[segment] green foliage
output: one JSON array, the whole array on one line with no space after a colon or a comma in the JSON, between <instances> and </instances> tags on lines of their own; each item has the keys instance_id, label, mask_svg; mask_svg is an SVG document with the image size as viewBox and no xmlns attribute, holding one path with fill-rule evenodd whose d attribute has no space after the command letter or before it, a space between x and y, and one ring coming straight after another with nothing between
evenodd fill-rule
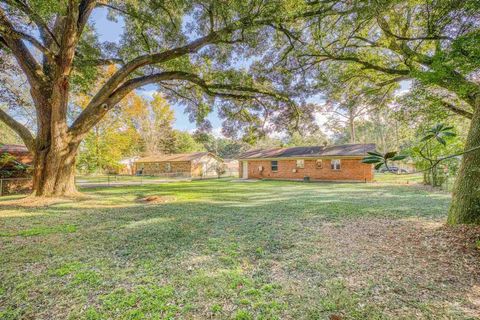
<instances>
[{"instance_id":1,"label":"green foliage","mask_svg":"<svg viewBox=\"0 0 480 320\"><path fill-rule=\"evenodd\" d=\"M121 168L120 160L125 157L134 154L138 146L139 137L136 131L132 126L125 128L123 123L119 121L114 121L110 122L104 122L96 126L93 130L88 133L81 146L77 163L77 166L81 172L90 173L114 172Z\"/></svg>"},{"instance_id":2,"label":"green foliage","mask_svg":"<svg viewBox=\"0 0 480 320\"><path fill-rule=\"evenodd\" d=\"M216 167L215 165L215 170L217 174L218 178L220 178L224 173L225 175L226 169L226 165L223 163L217 163Z\"/></svg>"},{"instance_id":3,"label":"green foliage","mask_svg":"<svg viewBox=\"0 0 480 320\"><path fill-rule=\"evenodd\" d=\"M175 152L175 141L176 137L172 127L175 120L174 113L170 105L161 93L155 92L152 100L147 100L138 96L133 96L132 107L129 114L135 127L138 131L141 139L142 149L143 154L150 155L155 154Z\"/></svg>"},{"instance_id":4,"label":"green foliage","mask_svg":"<svg viewBox=\"0 0 480 320\"><path fill-rule=\"evenodd\" d=\"M0 143L7 144L21 144L22 142L19 136L12 130L8 127L4 123L0 121Z\"/></svg>"},{"instance_id":5,"label":"green foliage","mask_svg":"<svg viewBox=\"0 0 480 320\"><path fill-rule=\"evenodd\" d=\"M439 123L433 127L427 130L425 136L420 140L423 142L428 141L434 138L440 143L446 146L446 142L445 138L448 137L455 137L456 133L452 132L453 126L446 126L445 124Z\"/></svg>"},{"instance_id":6,"label":"green foliage","mask_svg":"<svg viewBox=\"0 0 480 320\"><path fill-rule=\"evenodd\" d=\"M289 136L285 140L284 145L289 147L300 146L319 146L328 144L329 140L327 136L321 131L317 129L317 131L304 134L303 135L298 132L295 132ZM276 146L271 146L274 147Z\"/></svg>"},{"instance_id":7,"label":"green foliage","mask_svg":"<svg viewBox=\"0 0 480 320\"><path fill-rule=\"evenodd\" d=\"M373 164L376 170L380 169L383 165L384 166L388 169L389 167L388 162L391 161L398 161L403 160L408 156L404 155L397 155L397 152L388 152L384 154L383 155L377 152L368 152L367 151L368 155L362 159L362 163Z\"/></svg>"},{"instance_id":8,"label":"green foliage","mask_svg":"<svg viewBox=\"0 0 480 320\"><path fill-rule=\"evenodd\" d=\"M293 68L314 68L315 86L324 92L328 103L342 107L344 112L351 111L349 101L358 103L365 97L373 98L369 106L378 109L384 104L383 99L390 100L392 91L399 88L399 81L413 80L414 90L420 86L424 88L406 96L401 110L397 110L392 103L388 107L412 117L417 124L422 123L422 118L413 118L415 113L421 117L437 116L442 117L451 116L453 107L469 112L477 107L474 97L480 94L480 86L470 77L480 69L480 56L478 50L479 27L477 23L479 6L478 1L439 1L428 3L412 0L403 2L395 1L365 2L355 1L344 3L341 12L333 10L316 23L311 24L312 38L307 40L308 44L295 56L297 64L293 63ZM392 146L385 146L383 151L390 150ZM401 147L396 143L395 148Z\"/></svg>"},{"instance_id":9,"label":"green foliage","mask_svg":"<svg viewBox=\"0 0 480 320\"><path fill-rule=\"evenodd\" d=\"M187 153L201 151L205 151L204 145L196 141L194 137L188 132L184 131L176 130L174 132L174 139L173 153Z\"/></svg>"},{"instance_id":10,"label":"green foliage","mask_svg":"<svg viewBox=\"0 0 480 320\"><path fill-rule=\"evenodd\" d=\"M461 144L456 134L453 130L453 126L449 126L442 123L438 123L433 126L428 128L422 132L423 136L411 149L411 155L415 158L417 167L424 171L424 183L435 187L440 186L448 179L448 175L455 176L459 166L459 159L454 157L450 158L448 154L455 154L459 152Z\"/></svg>"},{"instance_id":11,"label":"green foliage","mask_svg":"<svg viewBox=\"0 0 480 320\"><path fill-rule=\"evenodd\" d=\"M21 175L27 173L29 168L28 166L22 163L17 161L16 157L12 155L7 152L2 152L4 153L0 153L0 178L8 178L12 176L13 175Z\"/></svg>"}]
</instances>

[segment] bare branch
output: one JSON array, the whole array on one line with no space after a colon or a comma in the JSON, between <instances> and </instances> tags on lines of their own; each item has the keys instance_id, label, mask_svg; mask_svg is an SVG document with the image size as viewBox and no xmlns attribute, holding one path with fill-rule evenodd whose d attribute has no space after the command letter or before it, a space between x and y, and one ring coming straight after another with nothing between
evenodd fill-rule
<instances>
[{"instance_id":1,"label":"bare branch","mask_svg":"<svg viewBox=\"0 0 480 320\"><path fill-rule=\"evenodd\" d=\"M47 24L40 15L39 15L32 10L25 1L19 0L5 0L5 2L11 6L15 7L22 11L25 14L36 24L40 31L43 37L47 36L56 43L57 47L59 44L53 33L49 28Z\"/></svg>"},{"instance_id":2,"label":"bare branch","mask_svg":"<svg viewBox=\"0 0 480 320\"><path fill-rule=\"evenodd\" d=\"M0 34L4 43L12 52L20 66L26 75L32 88L39 89L43 81L44 75L41 67L23 42L5 14L5 13L0 7Z\"/></svg>"},{"instance_id":3,"label":"bare branch","mask_svg":"<svg viewBox=\"0 0 480 320\"><path fill-rule=\"evenodd\" d=\"M32 36L28 34L18 31L13 30L13 32L15 32L17 36L29 42L46 56L50 61L54 61L55 57L54 53L44 46L42 43Z\"/></svg>"},{"instance_id":4,"label":"bare branch","mask_svg":"<svg viewBox=\"0 0 480 320\"><path fill-rule=\"evenodd\" d=\"M5 123L5 124L19 135L29 150L32 151L34 150L35 142L35 140L33 136L29 130L23 125L17 121L0 108L0 120Z\"/></svg>"}]
</instances>

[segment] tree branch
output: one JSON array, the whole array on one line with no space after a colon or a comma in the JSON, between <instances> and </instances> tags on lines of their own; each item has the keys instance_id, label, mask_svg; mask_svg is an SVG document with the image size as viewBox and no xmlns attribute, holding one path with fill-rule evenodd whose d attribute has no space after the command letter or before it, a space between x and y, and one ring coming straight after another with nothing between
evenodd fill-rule
<instances>
[{"instance_id":1,"label":"tree branch","mask_svg":"<svg viewBox=\"0 0 480 320\"><path fill-rule=\"evenodd\" d=\"M50 61L54 61L55 57L54 53L44 46L42 43L32 36L28 34L19 31L13 30L19 38L23 38L25 40L29 42L47 57Z\"/></svg>"},{"instance_id":2,"label":"tree branch","mask_svg":"<svg viewBox=\"0 0 480 320\"><path fill-rule=\"evenodd\" d=\"M123 59L119 58L98 58L100 59L82 60L81 62L89 65L96 66L105 66L115 64L124 65L125 63Z\"/></svg>"},{"instance_id":3,"label":"tree branch","mask_svg":"<svg viewBox=\"0 0 480 320\"><path fill-rule=\"evenodd\" d=\"M87 132L95 124L113 107L124 98L127 94L136 89L149 84L157 83L168 80L188 81L197 85L209 96L217 96L235 99L250 99L258 95L269 96L276 99L287 101L288 98L277 93L267 91L251 87L232 85L234 84L208 84L205 80L194 74L180 71L168 71L160 73L136 78L127 81L116 89L101 105L97 105L89 104L79 116L72 125L69 131L73 136Z\"/></svg>"},{"instance_id":4,"label":"tree branch","mask_svg":"<svg viewBox=\"0 0 480 320\"><path fill-rule=\"evenodd\" d=\"M36 24L39 29L41 34L43 35L47 35L55 42L58 47L59 43L55 37L53 33L49 28L47 24L43 19L41 16L36 13L29 7L27 3L21 0L6 0L5 2L11 6L15 7L22 11L25 14Z\"/></svg>"},{"instance_id":5,"label":"tree branch","mask_svg":"<svg viewBox=\"0 0 480 320\"><path fill-rule=\"evenodd\" d=\"M92 11L95 7L97 4L97 0L82 0L79 6L79 12L77 24L78 33L80 34L82 33L85 26Z\"/></svg>"},{"instance_id":6,"label":"tree branch","mask_svg":"<svg viewBox=\"0 0 480 320\"><path fill-rule=\"evenodd\" d=\"M4 12L0 7L0 34L4 42L12 52L21 68L25 73L32 88L36 90L39 89L43 81L44 74L40 65L35 59L31 53L24 44L7 17Z\"/></svg>"},{"instance_id":7,"label":"tree branch","mask_svg":"<svg viewBox=\"0 0 480 320\"><path fill-rule=\"evenodd\" d=\"M90 104L96 105L100 104L134 71L144 66L152 64L165 62L176 58L186 54L195 52L206 45L211 43L219 39L219 35L217 32L213 32L205 36L197 39L184 46L158 53L144 55L136 58L127 63L113 75L97 93L92 100Z\"/></svg>"},{"instance_id":8,"label":"tree branch","mask_svg":"<svg viewBox=\"0 0 480 320\"><path fill-rule=\"evenodd\" d=\"M319 62L325 61L325 59L329 60L340 61L348 61L355 62L364 66L364 69L370 69L390 74L402 75L406 76L410 74L410 71L405 69L400 69L390 68L384 67L370 63L371 62L364 61L359 58L355 56L335 56L331 54L311 54L303 56L309 56L321 58L323 59Z\"/></svg>"},{"instance_id":9,"label":"tree branch","mask_svg":"<svg viewBox=\"0 0 480 320\"><path fill-rule=\"evenodd\" d=\"M466 110L459 108L452 104L448 102L442 100L441 102L444 107L457 114L466 118L471 119L473 118L473 114L470 112Z\"/></svg>"},{"instance_id":10,"label":"tree branch","mask_svg":"<svg viewBox=\"0 0 480 320\"><path fill-rule=\"evenodd\" d=\"M270 24L271 20L264 20L252 21L252 17L245 17L237 20L216 31L213 31L204 36L197 39L183 46L157 53L147 54L136 58L128 62L111 77L92 99L92 104L101 104L130 74L143 66L161 63L177 58L186 54L194 53L207 45L222 42L222 36L229 34L236 30L242 29L246 27L250 27Z\"/></svg>"},{"instance_id":11,"label":"tree branch","mask_svg":"<svg viewBox=\"0 0 480 320\"><path fill-rule=\"evenodd\" d=\"M33 152L35 148L34 149L35 144L35 140L33 136L29 130L23 125L17 121L0 108L0 120L3 122L10 128L19 135L27 147L31 152Z\"/></svg>"}]
</instances>

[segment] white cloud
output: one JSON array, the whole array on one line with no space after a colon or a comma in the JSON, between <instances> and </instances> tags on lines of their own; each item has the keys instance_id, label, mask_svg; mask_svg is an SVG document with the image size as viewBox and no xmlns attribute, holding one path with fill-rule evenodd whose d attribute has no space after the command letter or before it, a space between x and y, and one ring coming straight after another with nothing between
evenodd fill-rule
<instances>
[{"instance_id":1,"label":"white cloud","mask_svg":"<svg viewBox=\"0 0 480 320\"><path fill-rule=\"evenodd\" d=\"M213 128L212 131L213 136L217 138L224 138L224 136L222 132L222 128L220 127L215 127L217 128Z\"/></svg>"}]
</instances>

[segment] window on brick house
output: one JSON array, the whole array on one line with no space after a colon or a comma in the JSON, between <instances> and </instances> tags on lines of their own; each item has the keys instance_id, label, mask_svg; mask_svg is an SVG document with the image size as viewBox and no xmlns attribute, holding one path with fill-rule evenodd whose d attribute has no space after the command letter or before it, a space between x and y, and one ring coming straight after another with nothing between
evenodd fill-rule
<instances>
[{"instance_id":1,"label":"window on brick house","mask_svg":"<svg viewBox=\"0 0 480 320\"><path fill-rule=\"evenodd\" d=\"M323 161L321 159L317 159L319 160L316 160L316 168L321 169L323 166Z\"/></svg>"},{"instance_id":2,"label":"window on brick house","mask_svg":"<svg viewBox=\"0 0 480 320\"><path fill-rule=\"evenodd\" d=\"M171 172L171 162L170 164L169 162L165 164L165 168L166 172Z\"/></svg>"},{"instance_id":3,"label":"window on brick house","mask_svg":"<svg viewBox=\"0 0 480 320\"><path fill-rule=\"evenodd\" d=\"M296 168L304 168L304 160L302 159L298 159L300 160L296 160Z\"/></svg>"},{"instance_id":4,"label":"window on brick house","mask_svg":"<svg viewBox=\"0 0 480 320\"><path fill-rule=\"evenodd\" d=\"M278 171L278 161L271 161L271 170L274 172Z\"/></svg>"},{"instance_id":5,"label":"window on brick house","mask_svg":"<svg viewBox=\"0 0 480 320\"><path fill-rule=\"evenodd\" d=\"M340 159L332 159L331 162L331 169L334 170L340 170L341 168L341 163Z\"/></svg>"}]
</instances>

